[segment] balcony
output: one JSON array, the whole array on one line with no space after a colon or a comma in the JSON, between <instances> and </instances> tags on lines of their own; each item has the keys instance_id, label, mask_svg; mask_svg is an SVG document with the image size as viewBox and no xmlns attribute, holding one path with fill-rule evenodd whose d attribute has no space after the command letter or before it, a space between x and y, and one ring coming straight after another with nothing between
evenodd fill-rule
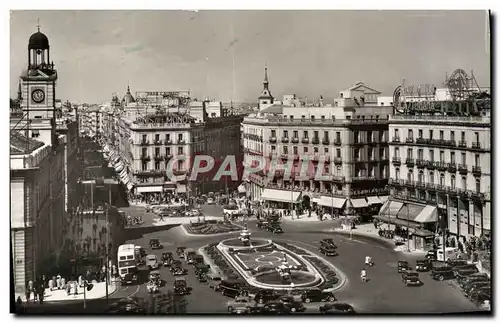
<instances>
[{"instance_id":1,"label":"balcony","mask_svg":"<svg viewBox=\"0 0 500 323\"><path fill-rule=\"evenodd\" d=\"M458 169L459 173L464 175L468 173L468 169L467 165L463 164L459 164L458 167Z\"/></svg>"},{"instance_id":2,"label":"balcony","mask_svg":"<svg viewBox=\"0 0 500 323\"><path fill-rule=\"evenodd\" d=\"M430 160L432 161L427 161L427 169L431 170L436 169L438 163L436 161Z\"/></svg>"},{"instance_id":3,"label":"balcony","mask_svg":"<svg viewBox=\"0 0 500 323\"><path fill-rule=\"evenodd\" d=\"M308 144L309 142L309 138L302 138L301 142L304 144Z\"/></svg>"},{"instance_id":4,"label":"balcony","mask_svg":"<svg viewBox=\"0 0 500 323\"><path fill-rule=\"evenodd\" d=\"M291 140L292 143L299 143L299 138L297 137L293 137Z\"/></svg>"},{"instance_id":5,"label":"balcony","mask_svg":"<svg viewBox=\"0 0 500 323\"><path fill-rule=\"evenodd\" d=\"M413 137L410 137L406 138L406 143L414 143L414 141Z\"/></svg>"},{"instance_id":6,"label":"balcony","mask_svg":"<svg viewBox=\"0 0 500 323\"><path fill-rule=\"evenodd\" d=\"M151 160L151 157L147 155L142 155L141 154L140 159L144 161L148 161Z\"/></svg>"},{"instance_id":7,"label":"balcony","mask_svg":"<svg viewBox=\"0 0 500 323\"><path fill-rule=\"evenodd\" d=\"M333 143L334 143L335 146L340 146L342 143L340 138L336 138Z\"/></svg>"},{"instance_id":8,"label":"balcony","mask_svg":"<svg viewBox=\"0 0 500 323\"><path fill-rule=\"evenodd\" d=\"M462 147L463 148L467 147L467 142L465 141L459 141L458 143L458 147Z\"/></svg>"},{"instance_id":9,"label":"balcony","mask_svg":"<svg viewBox=\"0 0 500 323\"><path fill-rule=\"evenodd\" d=\"M276 143L277 142L277 138L273 136L274 137L270 137L269 140L270 143Z\"/></svg>"},{"instance_id":10,"label":"balcony","mask_svg":"<svg viewBox=\"0 0 500 323\"><path fill-rule=\"evenodd\" d=\"M182 175L187 173L187 170L183 169L173 169L172 172L174 176Z\"/></svg>"},{"instance_id":11,"label":"balcony","mask_svg":"<svg viewBox=\"0 0 500 323\"><path fill-rule=\"evenodd\" d=\"M392 159L392 163L397 166L401 165L401 157L393 157Z\"/></svg>"},{"instance_id":12,"label":"balcony","mask_svg":"<svg viewBox=\"0 0 500 323\"><path fill-rule=\"evenodd\" d=\"M457 169L457 166L455 162L452 162L448 164L448 168L447 170L452 173L456 173Z\"/></svg>"},{"instance_id":13,"label":"balcony","mask_svg":"<svg viewBox=\"0 0 500 323\"><path fill-rule=\"evenodd\" d=\"M141 141L140 142L141 147L142 146L149 145L149 141L147 140L143 140Z\"/></svg>"},{"instance_id":14,"label":"balcony","mask_svg":"<svg viewBox=\"0 0 500 323\"><path fill-rule=\"evenodd\" d=\"M166 145L171 145L172 144L172 140L168 139L166 139L164 143Z\"/></svg>"},{"instance_id":15,"label":"balcony","mask_svg":"<svg viewBox=\"0 0 500 323\"><path fill-rule=\"evenodd\" d=\"M441 161L436 163L436 167L439 171L443 171L447 170L448 166L448 164L444 162Z\"/></svg>"},{"instance_id":16,"label":"balcony","mask_svg":"<svg viewBox=\"0 0 500 323\"><path fill-rule=\"evenodd\" d=\"M365 145L366 143L362 141L357 140L353 140L355 141L352 143L352 145L357 146L361 145Z\"/></svg>"},{"instance_id":17,"label":"balcony","mask_svg":"<svg viewBox=\"0 0 500 323\"><path fill-rule=\"evenodd\" d=\"M164 158L164 156L162 155L155 155L154 158L155 161L162 161Z\"/></svg>"},{"instance_id":18,"label":"balcony","mask_svg":"<svg viewBox=\"0 0 500 323\"><path fill-rule=\"evenodd\" d=\"M312 140L312 144L317 145L318 145L320 140L318 139L320 138L313 138Z\"/></svg>"},{"instance_id":19,"label":"balcony","mask_svg":"<svg viewBox=\"0 0 500 323\"><path fill-rule=\"evenodd\" d=\"M164 176L166 175L166 171L164 170L147 169L144 169L140 170L133 172L134 175L139 176Z\"/></svg>"},{"instance_id":20,"label":"balcony","mask_svg":"<svg viewBox=\"0 0 500 323\"><path fill-rule=\"evenodd\" d=\"M481 149L481 143L479 142L472 142L472 149Z\"/></svg>"},{"instance_id":21,"label":"balcony","mask_svg":"<svg viewBox=\"0 0 500 323\"><path fill-rule=\"evenodd\" d=\"M160 140L155 140L154 143L154 145L162 145L162 141Z\"/></svg>"},{"instance_id":22,"label":"balcony","mask_svg":"<svg viewBox=\"0 0 500 323\"><path fill-rule=\"evenodd\" d=\"M335 157L334 159L334 163L337 164L342 164L342 157Z\"/></svg>"},{"instance_id":23,"label":"balcony","mask_svg":"<svg viewBox=\"0 0 500 323\"><path fill-rule=\"evenodd\" d=\"M345 176L338 176L332 175L332 182L339 182L344 183L345 181Z\"/></svg>"},{"instance_id":24,"label":"balcony","mask_svg":"<svg viewBox=\"0 0 500 323\"><path fill-rule=\"evenodd\" d=\"M182 139L181 140L177 140L177 144L180 145L182 145L186 143L186 141Z\"/></svg>"},{"instance_id":25,"label":"balcony","mask_svg":"<svg viewBox=\"0 0 500 323\"><path fill-rule=\"evenodd\" d=\"M473 175L478 176L482 175L481 174L481 167L479 166L474 166L473 165L472 170Z\"/></svg>"},{"instance_id":26,"label":"balcony","mask_svg":"<svg viewBox=\"0 0 500 323\"><path fill-rule=\"evenodd\" d=\"M423 168L427 167L428 162L425 160L421 159L417 159L416 162L416 166L419 168Z\"/></svg>"},{"instance_id":27,"label":"balcony","mask_svg":"<svg viewBox=\"0 0 500 323\"><path fill-rule=\"evenodd\" d=\"M328 138L325 138L322 140L322 144L325 145L330 145L330 142Z\"/></svg>"},{"instance_id":28,"label":"balcony","mask_svg":"<svg viewBox=\"0 0 500 323\"><path fill-rule=\"evenodd\" d=\"M456 141L454 140L434 139L430 139L418 138L416 140L416 144L422 145L435 146L444 146L455 147L456 145Z\"/></svg>"},{"instance_id":29,"label":"balcony","mask_svg":"<svg viewBox=\"0 0 500 323\"><path fill-rule=\"evenodd\" d=\"M353 177L352 180L353 182L366 181L374 181L378 179L374 176L355 176L357 177Z\"/></svg>"},{"instance_id":30,"label":"balcony","mask_svg":"<svg viewBox=\"0 0 500 323\"><path fill-rule=\"evenodd\" d=\"M287 137L282 137L281 140L282 143L288 143L289 142L289 138Z\"/></svg>"},{"instance_id":31,"label":"balcony","mask_svg":"<svg viewBox=\"0 0 500 323\"><path fill-rule=\"evenodd\" d=\"M413 167L415 164L415 162L413 158L406 158L405 164L409 167Z\"/></svg>"},{"instance_id":32,"label":"balcony","mask_svg":"<svg viewBox=\"0 0 500 323\"><path fill-rule=\"evenodd\" d=\"M426 144L428 140L423 138L417 138L416 140L416 144Z\"/></svg>"},{"instance_id":33,"label":"balcony","mask_svg":"<svg viewBox=\"0 0 500 323\"><path fill-rule=\"evenodd\" d=\"M169 160L173 158L173 155L171 154L167 154L164 156L164 160L168 162Z\"/></svg>"},{"instance_id":34,"label":"balcony","mask_svg":"<svg viewBox=\"0 0 500 323\"><path fill-rule=\"evenodd\" d=\"M400 137L392 137L392 142L397 143L401 142L400 141Z\"/></svg>"}]
</instances>

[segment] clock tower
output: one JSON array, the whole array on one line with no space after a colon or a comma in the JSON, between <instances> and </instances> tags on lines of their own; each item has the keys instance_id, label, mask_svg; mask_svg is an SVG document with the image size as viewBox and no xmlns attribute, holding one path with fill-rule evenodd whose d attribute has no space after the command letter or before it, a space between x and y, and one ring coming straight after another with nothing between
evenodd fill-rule
<instances>
[{"instance_id":1,"label":"clock tower","mask_svg":"<svg viewBox=\"0 0 500 323\"><path fill-rule=\"evenodd\" d=\"M24 121L30 124L23 128L28 130L28 136L50 145L54 146L55 142L55 89L57 78L57 71L55 70L53 62L50 61L50 50L49 41L46 35L40 32L40 28L38 25L38 31L29 37L28 52L28 63L27 70L23 72L20 78L21 82L22 100L21 107L23 111Z\"/></svg>"}]
</instances>

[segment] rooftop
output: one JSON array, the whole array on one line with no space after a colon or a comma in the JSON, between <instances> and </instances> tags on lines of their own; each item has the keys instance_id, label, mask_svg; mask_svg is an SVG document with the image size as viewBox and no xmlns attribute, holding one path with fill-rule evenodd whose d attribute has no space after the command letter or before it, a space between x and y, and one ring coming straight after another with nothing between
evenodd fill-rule
<instances>
[{"instance_id":1,"label":"rooftop","mask_svg":"<svg viewBox=\"0 0 500 323\"><path fill-rule=\"evenodd\" d=\"M45 144L42 142L28 137L20 133L16 132L11 132L10 137L10 155L23 155L30 154L39 148L43 147Z\"/></svg>"}]
</instances>

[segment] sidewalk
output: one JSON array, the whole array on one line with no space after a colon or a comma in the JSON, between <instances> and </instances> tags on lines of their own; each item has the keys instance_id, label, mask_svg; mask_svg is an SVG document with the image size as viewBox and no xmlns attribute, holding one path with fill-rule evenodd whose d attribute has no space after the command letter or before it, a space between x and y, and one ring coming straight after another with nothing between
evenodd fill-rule
<instances>
[{"instance_id":1,"label":"sidewalk","mask_svg":"<svg viewBox=\"0 0 500 323\"><path fill-rule=\"evenodd\" d=\"M83 291L83 287L78 287L78 295L72 294L68 296L65 290L55 290L51 291L46 287L45 292L44 302L48 303L51 302L78 301L83 301L84 297ZM104 298L106 295L106 282L101 282L99 283L94 283L92 290L86 292L86 298L87 300ZM117 283L111 283L108 287L108 295L112 294L116 291L117 287ZM16 293L15 297L16 301L19 295L24 303L26 302L25 294ZM33 302L34 295L32 293L30 297L30 302Z\"/></svg>"}]
</instances>

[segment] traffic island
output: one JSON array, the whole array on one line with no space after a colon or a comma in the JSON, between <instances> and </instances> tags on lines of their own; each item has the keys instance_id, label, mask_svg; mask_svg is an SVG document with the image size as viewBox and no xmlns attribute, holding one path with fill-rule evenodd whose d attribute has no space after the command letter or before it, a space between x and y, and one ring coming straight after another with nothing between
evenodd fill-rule
<instances>
[{"instance_id":1,"label":"traffic island","mask_svg":"<svg viewBox=\"0 0 500 323\"><path fill-rule=\"evenodd\" d=\"M184 224L183 227L186 232L191 235L205 235L222 234L236 232L242 229L241 227L232 223L207 223L209 222L202 223L198 223L194 222L196 223Z\"/></svg>"}]
</instances>

